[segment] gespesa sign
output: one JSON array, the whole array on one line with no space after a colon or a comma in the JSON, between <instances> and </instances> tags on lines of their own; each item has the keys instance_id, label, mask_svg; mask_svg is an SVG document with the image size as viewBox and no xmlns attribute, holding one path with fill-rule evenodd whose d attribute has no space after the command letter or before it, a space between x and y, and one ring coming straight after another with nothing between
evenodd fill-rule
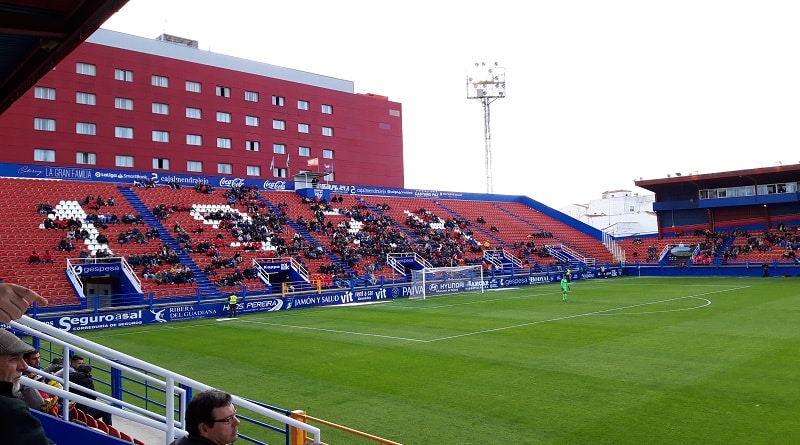
<instances>
[{"instance_id":1,"label":"gespesa sign","mask_svg":"<svg viewBox=\"0 0 800 445\"><path fill-rule=\"evenodd\" d=\"M117 262L115 263L93 263L81 264L73 266L72 269L75 274L79 276L89 276L110 275L122 273L121 263Z\"/></svg>"}]
</instances>

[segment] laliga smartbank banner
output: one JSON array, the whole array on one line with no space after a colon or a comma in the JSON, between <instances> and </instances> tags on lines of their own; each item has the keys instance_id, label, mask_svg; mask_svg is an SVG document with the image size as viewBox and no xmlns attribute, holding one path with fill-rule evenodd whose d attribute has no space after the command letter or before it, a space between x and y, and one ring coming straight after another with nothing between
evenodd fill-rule
<instances>
[{"instance_id":1,"label":"laliga smartbank banner","mask_svg":"<svg viewBox=\"0 0 800 445\"><path fill-rule=\"evenodd\" d=\"M40 317L39 320L62 330L72 332L85 330L113 328L194 320L198 319L228 317L229 303L221 302L188 305L188 304L147 309L142 309L92 314L51 317ZM423 290L422 285L400 285L391 287L360 289L344 289L336 292L275 298L246 299L238 303L237 314L239 315L313 307L374 302L421 295ZM438 295L472 291L497 289L549 283L559 281L561 274L496 278L483 280L469 280L426 283L426 295Z\"/></svg>"}]
</instances>

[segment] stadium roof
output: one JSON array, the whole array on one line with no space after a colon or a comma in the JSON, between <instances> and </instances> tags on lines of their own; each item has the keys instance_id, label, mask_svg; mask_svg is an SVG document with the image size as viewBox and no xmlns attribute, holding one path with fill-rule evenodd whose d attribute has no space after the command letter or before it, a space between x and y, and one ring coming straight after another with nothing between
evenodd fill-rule
<instances>
[{"instance_id":1,"label":"stadium roof","mask_svg":"<svg viewBox=\"0 0 800 445\"><path fill-rule=\"evenodd\" d=\"M128 2L128 0L20 0L0 1L0 82L0 114L6 110L52 68L102 25L106 20Z\"/></svg>"},{"instance_id":2,"label":"stadium roof","mask_svg":"<svg viewBox=\"0 0 800 445\"><path fill-rule=\"evenodd\" d=\"M800 163L791 165L780 165L776 166L705 174L677 174L671 177L658 179L640 180L635 181L635 185L655 193L663 192L690 185L694 188L701 189L707 189L739 186L797 182L800 181Z\"/></svg>"}]
</instances>

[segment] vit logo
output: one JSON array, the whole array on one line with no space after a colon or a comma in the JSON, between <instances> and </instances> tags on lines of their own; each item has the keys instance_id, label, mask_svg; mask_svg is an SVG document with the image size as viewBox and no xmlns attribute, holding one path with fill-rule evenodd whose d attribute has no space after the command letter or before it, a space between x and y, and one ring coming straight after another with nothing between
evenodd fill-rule
<instances>
[{"instance_id":1,"label":"vit logo","mask_svg":"<svg viewBox=\"0 0 800 445\"><path fill-rule=\"evenodd\" d=\"M353 302L353 296L352 292L348 292L350 291L346 292L342 295L342 303L349 303Z\"/></svg>"}]
</instances>

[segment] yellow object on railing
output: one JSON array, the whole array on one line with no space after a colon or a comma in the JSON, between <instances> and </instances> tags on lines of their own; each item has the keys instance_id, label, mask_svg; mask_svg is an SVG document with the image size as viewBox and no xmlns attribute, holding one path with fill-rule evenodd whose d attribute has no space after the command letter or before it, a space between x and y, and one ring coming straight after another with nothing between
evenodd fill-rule
<instances>
[{"instance_id":1,"label":"yellow object on railing","mask_svg":"<svg viewBox=\"0 0 800 445\"><path fill-rule=\"evenodd\" d=\"M296 410L291 412L290 417L304 423L313 422L317 423L364 438L374 441L379 445L401 445L403 444L386 439L343 426L327 421L307 415L304 410ZM305 431L294 427L290 427L290 445L306 445L314 442L308 440Z\"/></svg>"}]
</instances>

